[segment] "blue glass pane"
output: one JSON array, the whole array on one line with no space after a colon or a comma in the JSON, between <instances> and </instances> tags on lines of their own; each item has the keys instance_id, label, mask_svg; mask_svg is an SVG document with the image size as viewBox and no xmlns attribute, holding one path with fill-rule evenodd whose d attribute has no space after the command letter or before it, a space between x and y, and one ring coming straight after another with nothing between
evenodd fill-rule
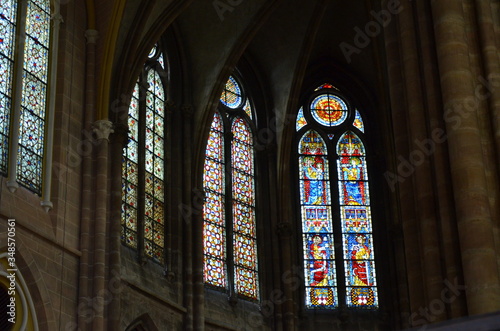
<instances>
[{"instance_id":1,"label":"blue glass pane","mask_svg":"<svg viewBox=\"0 0 500 331\"><path fill-rule=\"evenodd\" d=\"M242 103L241 89L240 89L239 85L231 75L226 83L226 84L220 99L223 104L228 107L234 109L239 107Z\"/></svg>"}]
</instances>

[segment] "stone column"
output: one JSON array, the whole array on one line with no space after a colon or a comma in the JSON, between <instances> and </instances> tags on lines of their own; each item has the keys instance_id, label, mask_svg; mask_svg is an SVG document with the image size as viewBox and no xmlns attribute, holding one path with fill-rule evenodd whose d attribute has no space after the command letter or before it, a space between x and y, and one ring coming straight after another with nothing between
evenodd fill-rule
<instances>
[{"instance_id":1,"label":"stone column","mask_svg":"<svg viewBox=\"0 0 500 331\"><path fill-rule=\"evenodd\" d=\"M424 305L424 294L421 289L422 279L422 271L420 267L420 251L415 247L419 247L418 235L418 229L414 215L416 214L413 198L414 187L412 181L407 177L411 175L410 170L402 165L401 158L407 158L409 154L407 120L405 110L404 89L397 21L385 26L385 46L387 57L387 65L394 140L394 158L395 162L384 175L391 191L398 203L398 210L394 213L396 226L401 227L404 238L404 252L400 252L400 261L404 258L405 264L398 264L398 272L407 276L407 289L403 284L399 285L403 319L402 326L408 327L413 325L409 319L411 312L415 312ZM408 303L410 312L405 307Z\"/></svg>"},{"instance_id":2,"label":"stone column","mask_svg":"<svg viewBox=\"0 0 500 331\"><path fill-rule=\"evenodd\" d=\"M128 127L122 123L117 123L115 127L110 147L110 174L111 178L109 222L108 231L109 263L108 284L106 288L110 302L105 326L107 330L119 330L121 326L120 323L120 294L122 290L121 277L121 221L122 217L121 213L122 197L122 162L123 148L127 145L128 131Z\"/></svg>"},{"instance_id":3,"label":"stone column","mask_svg":"<svg viewBox=\"0 0 500 331\"><path fill-rule=\"evenodd\" d=\"M92 177L93 170L92 153L85 153L82 157L82 185L81 208L80 235L81 249L82 255L80 261L79 292L79 304L87 308L88 300L91 295L90 282L91 284L90 265L90 255L91 219L93 218L92 197L92 187L93 181ZM95 108L95 51L98 31L94 30L88 30L84 33L87 39L86 52L86 96L85 100L86 106L84 116L84 130L89 130L93 121ZM78 327L85 331L88 317L78 313Z\"/></svg>"},{"instance_id":4,"label":"stone column","mask_svg":"<svg viewBox=\"0 0 500 331\"><path fill-rule=\"evenodd\" d=\"M464 276L466 287L468 312L472 315L500 310L500 289L491 215L484 168L480 133L476 111L469 106L475 104L473 83L469 60L469 48L466 36L466 27L462 5L462 1L450 0L435 0L431 2L437 50L445 120L449 142L450 161L456 209Z\"/></svg>"},{"instance_id":5,"label":"stone column","mask_svg":"<svg viewBox=\"0 0 500 331\"><path fill-rule=\"evenodd\" d=\"M194 179L194 185L192 179L192 171L203 170L203 165L199 167L193 166L192 157L195 153L192 148L192 142L193 132L192 128L193 118L193 108L190 106L183 106L181 111L182 115L183 129L182 137L183 145L183 169L182 174L183 180L182 184L183 188L182 196L186 210L183 209L182 219L183 225L183 236L182 253L184 281L183 284L183 293L184 305L187 311L184 320L184 326L185 330L204 330L205 323L204 308L204 290L205 292L203 277L203 243L202 238L203 222L201 210L195 208L194 202L195 200L194 187L198 181ZM201 188L202 183L199 184Z\"/></svg>"},{"instance_id":6,"label":"stone column","mask_svg":"<svg viewBox=\"0 0 500 331\"><path fill-rule=\"evenodd\" d=\"M432 15L430 9L430 4L426 1L416 1L415 5L416 9L416 20L418 24L421 55L422 76L425 98L425 109L428 119L427 147L431 152L431 159L433 178L433 189L435 193L435 203L439 225L437 231L440 235L439 239L442 259L443 276L452 283L456 280L459 284L463 284L463 276L461 272L461 265L457 226L455 221L456 217L453 198L449 168L448 152L445 125L441 110L442 106L437 59L435 52L435 43L432 25ZM448 318L456 318L466 315L466 309L465 296L455 298L449 303Z\"/></svg>"},{"instance_id":7,"label":"stone column","mask_svg":"<svg viewBox=\"0 0 500 331\"><path fill-rule=\"evenodd\" d=\"M499 49L497 46L494 26L492 8L492 1L486 0L475 0L476 8L476 16L478 24L478 29L479 39L483 63L485 77L488 84L488 90L487 99L494 131L494 143L496 148L497 160L497 165L500 165L500 70Z\"/></svg>"},{"instance_id":8,"label":"stone column","mask_svg":"<svg viewBox=\"0 0 500 331\"><path fill-rule=\"evenodd\" d=\"M93 283L93 307L95 313L92 330L98 331L106 329L104 316L106 295L106 255L107 233L108 191L108 158L109 136L113 131L112 124L109 120L99 120L93 123L94 134L96 135L96 147L97 151L96 156L95 199L94 235L93 239L94 247L94 255L93 266L94 270Z\"/></svg>"},{"instance_id":9,"label":"stone column","mask_svg":"<svg viewBox=\"0 0 500 331\"><path fill-rule=\"evenodd\" d=\"M408 156L408 160L412 168L412 173L406 180L413 181L414 185L413 198L419 231L419 240L421 255L421 265L423 269L424 290L427 303L440 298L442 287L442 276L440 268L440 253L432 183L432 176L429 159L432 154L428 143L427 120L425 109L427 107L421 74L421 61L420 46L416 39L420 37L418 26L414 20L414 11L412 3L407 3L398 17L399 21L399 33L402 65L405 88L406 104L404 109L393 110L407 113L410 152ZM445 311L437 311L429 316L432 322L440 321L445 319Z\"/></svg>"}]
</instances>

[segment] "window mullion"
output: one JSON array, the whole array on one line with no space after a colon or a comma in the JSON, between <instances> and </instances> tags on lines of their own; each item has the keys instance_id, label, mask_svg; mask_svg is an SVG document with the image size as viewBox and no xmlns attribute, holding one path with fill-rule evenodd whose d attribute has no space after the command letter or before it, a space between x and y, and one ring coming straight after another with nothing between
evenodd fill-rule
<instances>
[{"instance_id":1,"label":"window mullion","mask_svg":"<svg viewBox=\"0 0 500 331\"><path fill-rule=\"evenodd\" d=\"M49 90L48 97L47 125L46 136L46 146L43 165L42 196L41 204L47 211L53 207L51 200L52 161L54 132L54 123L55 109L57 61L59 35L60 25L63 20L58 8L59 4L55 3L54 6L56 6L55 15L53 15L53 25L50 38L50 62L49 66L50 70L49 74L48 85Z\"/></svg>"},{"instance_id":2,"label":"window mullion","mask_svg":"<svg viewBox=\"0 0 500 331\"><path fill-rule=\"evenodd\" d=\"M147 82L145 82L146 73L144 71L139 82L139 103L138 138L138 176L137 199L137 237L138 261L143 262L145 258L144 247L144 226L145 222L144 218L145 212L145 183L146 179L145 160L145 147L144 147L146 136L146 104Z\"/></svg>"},{"instance_id":3,"label":"window mullion","mask_svg":"<svg viewBox=\"0 0 500 331\"><path fill-rule=\"evenodd\" d=\"M225 144L224 143L225 173L226 178L225 187L225 203L226 207L225 211L226 223L225 225L226 229L226 256L227 274L229 297L230 302L235 302L237 298L234 281L234 270L235 272L233 241L234 243L233 218L233 175L232 154L231 152L234 136L229 125L229 127L225 130L224 136Z\"/></svg>"},{"instance_id":4,"label":"window mullion","mask_svg":"<svg viewBox=\"0 0 500 331\"><path fill-rule=\"evenodd\" d=\"M336 203L331 207L335 206L332 211L334 238L335 242L338 243L335 248L335 264L337 271L337 291L339 307L345 308L346 296L346 272L344 264L344 259L342 231L342 221L340 207L339 185L341 182L338 178L337 160L339 159L336 152L333 151L329 154L332 155L330 162L332 166L330 169L331 183L330 187L332 200L335 198Z\"/></svg>"}]
</instances>

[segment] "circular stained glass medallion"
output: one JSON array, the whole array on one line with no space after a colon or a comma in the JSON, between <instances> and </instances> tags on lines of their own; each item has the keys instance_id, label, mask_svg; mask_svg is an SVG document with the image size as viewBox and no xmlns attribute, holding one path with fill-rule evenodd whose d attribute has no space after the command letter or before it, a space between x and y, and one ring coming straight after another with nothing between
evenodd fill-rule
<instances>
[{"instance_id":1,"label":"circular stained glass medallion","mask_svg":"<svg viewBox=\"0 0 500 331\"><path fill-rule=\"evenodd\" d=\"M239 85L234 78L230 76L225 86L221 96L220 101L226 106L232 109L235 109L241 106L243 98L242 99L241 90Z\"/></svg>"},{"instance_id":2,"label":"circular stained glass medallion","mask_svg":"<svg viewBox=\"0 0 500 331\"><path fill-rule=\"evenodd\" d=\"M347 117L348 113L347 105L345 101L339 97L335 95L329 93L325 93L318 96L312 101L310 107L312 116L316 121L322 125L330 127L339 125L345 121Z\"/></svg>"}]
</instances>

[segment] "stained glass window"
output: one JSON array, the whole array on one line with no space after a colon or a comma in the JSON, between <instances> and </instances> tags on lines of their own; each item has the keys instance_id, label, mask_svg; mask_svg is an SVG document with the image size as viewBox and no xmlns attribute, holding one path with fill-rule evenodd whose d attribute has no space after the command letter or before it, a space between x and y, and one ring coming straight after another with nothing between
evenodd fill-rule
<instances>
[{"instance_id":1,"label":"stained glass window","mask_svg":"<svg viewBox=\"0 0 500 331\"><path fill-rule=\"evenodd\" d=\"M230 108L235 109L242 105L242 101L241 90L238 83L236 82L235 78L231 76L226 83L222 94L220 100L224 105Z\"/></svg>"},{"instance_id":2,"label":"stained glass window","mask_svg":"<svg viewBox=\"0 0 500 331\"><path fill-rule=\"evenodd\" d=\"M312 101L299 109L296 124L296 130L307 129L301 135L297 145L298 185L302 231L302 241L304 265L305 307L309 309L330 309L339 307L341 301L349 308L378 308L378 300L374 252L366 150L362 138L353 131L364 133L364 125L359 111L351 108L342 93L329 84L323 84L313 92ZM351 124L339 126L348 118L354 118ZM305 116L312 116L313 122L306 122ZM339 238L342 242L335 245L334 238Z\"/></svg>"},{"instance_id":3,"label":"stained glass window","mask_svg":"<svg viewBox=\"0 0 500 331\"><path fill-rule=\"evenodd\" d=\"M0 11L0 173L7 174L7 164L9 140L10 124L11 119L12 95L13 66L14 62L14 52L16 44L17 1L11 0L1 0Z\"/></svg>"},{"instance_id":4,"label":"stained glass window","mask_svg":"<svg viewBox=\"0 0 500 331\"><path fill-rule=\"evenodd\" d=\"M323 125L328 127L337 126L344 122L348 115L346 102L340 97L336 95L329 93L325 93L319 95L313 99L310 106L312 117L319 123Z\"/></svg>"},{"instance_id":5,"label":"stained glass window","mask_svg":"<svg viewBox=\"0 0 500 331\"><path fill-rule=\"evenodd\" d=\"M128 123L129 130L128 139L128 143L124 151L122 163L122 217L121 221L122 227L122 241L130 247L137 248L138 242L137 234L138 206L138 191L139 183L138 179L139 171L138 162L139 118L139 84L135 84L129 108Z\"/></svg>"},{"instance_id":6,"label":"stained glass window","mask_svg":"<svg viewBox=\"0 0 500 331\"><path fill-rule=\"evenodd\" d=\"M12 155L16 160L15 178L17 182L38 194L41 194L42 182L42 163L44 155L44 149L48 84L48 70L51 24L50 0L27 1L24 6L20 6L21 1L3 0L0 3L0 133L0 173L7 174L10 138L11 129L18 138L18 151L11 151ZM14 93L13 81L15 77L21 81L19 94ZM19 127L12 128L12 123L16 123L19 117ZM23 43L19 43L18 38L22 38L24 42L24 50ZM19 27L24 27L24 31L18 31Z\"/></svg>"},{"instance_id":7,"label":"stained glass window","mask_svg":"<svg viewBox=\"0 0 500 331\"><path fill-rule=\"evenodd\" d=\"M296 131L298 131L307 124L307 122L305 118L304 119L303 108L301 107L298 112L296 122Z\"/></svg>"},{"instance_id":8,"label":"stained glass window","mask_svg":"<svg viewBox=\"0 0 500 331\"><path fill-rule=\"evenodd\" d=\"M232 183L233 207L233 238L235 273L235 288L237 293L251 298L256 299L258 295L257 272L257 249L255 215L255 190L254 175L253 142L252 134L249 126L243 118L237 117L233 120L232 129L233 139L231 147Z\"/></svg>"},{"instance_id":9,"label":"stained glass window","mask_svg":"<svg viewBox=\"0 0 500 331\"><path fill-rule=\"evenodd\" d=\"M337 153L340 157L337 161L339 185L339 190L344 257L344 263L346 278L346 302L349 307L377 307L378 301L376 283L370 207L365 150L362 142L352 131L347 131L339 140L337 146Z\"/></svg>"},{"instance_id":10,"label":"stained glass window","mask_svg":"<svg viewBox=\"0 0 500 331\"><path fill-rule=\"evenodd\" d=\"M231 76L226 84L220 99L221 104L227 107L220 107L214 115L209 134L205 156L204 181L205 198L204 211L204 278L207 285L228 290L246 299L257 300L259 295L256 226L256 218L253 135L247 118L253 118L251 105L235 78ZM232 255L232 261L227 260ZM230 131L231 135L225 133Z\"/></svg>"},{"instance_id":11,"label":"stained glass window","mask_svg":"<svg viewBox=\"0 0 500 331\"><path fill-rule=\"evenodd\" d=\"M145 256L159 263L164 263L165 232L165 185L164 181L165 145L165 86L160 74L163 68L157 60L159 51L156 45L150 54L150 60L147 64L133 91L129 108L128 119L129 132L128 137L128 143L123 153L122 170L122 242L126 245L139 250Z\"/></svg>"},{"instance_id":12,"label":"stained glass window","mask_svg":"<svg viewBox=\"0 0 500 331\"><path fill-rule=\"evenodd\" d=\"M321 85L314 90L317 91L321 89L332 89L339 90L336 87L331 84L327 83L325 83Z\"/></svg>"},{"instance_id":13,"label":"stained glass window","mask_svg":"<svg viewBox=\"0 0 500 331\"><path fill-rule=\"evenodd\" d=\"M306 293L306 308L332 308L338 305L337 293L333 228L332 223L332 212L329 173L329 165L326 143L316 131L311 130L306 132L299 142L299 170L300 198L304 255L304 270Z\"/></svg>"},{"instance_id":14,"label":"stained glass window","mask_svg":"<svg viewBox=\"0 0 500 331\"><path fill-rule=\"evenodd\" d=\"M358 110L357 109L355 113L354 126L357 128L362 132L364 133L364 124L361 116Z\"/></svg>"},{"instance_id":15,"label":"stained glass window","mask_svg":"<svg viewBox=\"0 0 500 331\"><path fill-rule=\"evenodd\" d=\"M224 130L222 117L216 111L212 122L207 144L204 171L204 187L205 193L204 216L204 277L206 283L216 286L226 288L227 277L226 276L226 230L225 213L226 209L225 194Z\"/></svg>"},{"instance_id":16,"label":"stained glass window","mask_svg":"<svg viewBox=\"0 0 500 331\"><path fill-rule=\"evenodd\" d=\"M24 59L23 86L21 108L19 146L18 159L17 178L20 183L38 193L41 193L42 164L44 148L44 138L45 128L48 64L50 29L50 1L28 1L28 5Z\"/></svg>"}]
</instances>

